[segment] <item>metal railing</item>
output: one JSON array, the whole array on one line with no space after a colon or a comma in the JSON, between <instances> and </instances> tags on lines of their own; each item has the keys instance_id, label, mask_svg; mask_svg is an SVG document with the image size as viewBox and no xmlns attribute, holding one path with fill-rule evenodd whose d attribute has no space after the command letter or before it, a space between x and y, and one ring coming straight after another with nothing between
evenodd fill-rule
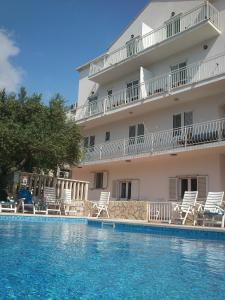
<instances>
[{"instance_id":1,"label":"metal railing","mask_svg":"<svg viewBox=\"0 0 225 300\"><path fill-rule=\"evenodd\" d=\"M158 223L166 222L171 223L172 218L173 216L173 212L175 205L173 202L148 202L147 204L147 208L148 222L160 222Z\"/></svg>"},{"instance_id":2,"label":"metal railing","mask_svg":"<svg viewBox=\"0 0 225 300\"><path fill-rule=\"evenodd\" d=\"M174 36L189 29L206 21L209 21L215 26L219 29L220 27L220 14L218 10L211 4L208 1L183 14L180 14L173 17L164 25L159 28L152 31L143 36L134 38L129 41L122 47L110 53L104 55L91 63L89 76L94 75L103 70L107 68L125 60L141 52Z\"/></svg>"},{"instance_id":3,"label":"metal railing","mask_svg":"<svg viewBox=\"0 0 225 300\"><path fill-rule=\"evenodd\" d=\"M183 149L187 149L194 146L224 141L225 139L225 119L220 119L191 125L173 129L150 133L145 135L117 140L83 149L83 163L106 160L131 156L139 156L146 153L147 154L154 155L169 151L175 152L176 150Z\"/></svg>"},{"instance_id":4,"label":"metal railing","mask_svg":"<svg viewBox=\"0 0 225 300\"><path fill-rule=\"evenodd\" d=\"M89 102L88 104L78 107L75 116L75 120L81 120L100 114L104 114L108 112L134 103L143 99L154 97L161 94L169 93L178 88L182 88L186 85L195 83L209 79L219 75L225 73L225 53L223 53L206 60L199 61L195 63L188 65L183 68L159 76L151 79L138 85L120 90L105 98Z\"/></svg>"}]
</instances>

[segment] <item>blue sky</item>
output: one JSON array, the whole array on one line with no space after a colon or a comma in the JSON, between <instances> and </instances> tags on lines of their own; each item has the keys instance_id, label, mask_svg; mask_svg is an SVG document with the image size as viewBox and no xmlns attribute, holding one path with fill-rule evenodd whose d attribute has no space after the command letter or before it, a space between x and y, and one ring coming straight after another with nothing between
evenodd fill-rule
<instances>
[{"instance_id":1,"label":"blue sky","mask_svg":"<svg viewBox=\"0 0 225 300\"><path fill-rule=\"evenodd\" d=\"M1 88L3 84L8 85L8 90L15 90L21 85L25 86L29 93L40 92L43 94L43 99L46 103L51 96L58 92L64 96L68 105L74 102L77 96L78 80L78 75L74 68L103 53L109 45L120 33L123 29L150 0L115 0L111 1L107 0L0 0L0 85Z\"/></svg>"}]
</instances>

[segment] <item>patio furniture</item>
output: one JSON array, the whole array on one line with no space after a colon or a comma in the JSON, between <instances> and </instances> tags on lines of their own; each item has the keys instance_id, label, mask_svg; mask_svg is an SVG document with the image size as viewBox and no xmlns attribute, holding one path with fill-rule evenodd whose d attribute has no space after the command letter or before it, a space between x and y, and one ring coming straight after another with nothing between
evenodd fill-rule
<instances>
[{"instance_id":1,"label":"patio furniture","mask_svg":"<svg viewBox=\"0 0 225 300\"><path fill-rule=\"evenodd\" d=\"M178 213L178 220L182 221L182 225L184 225L185 224L187 219L189 216L193 216L194 218L195 208L195 207L198 195L198 191L185 191L182 203L175 206L174 211Z\"/></svg>"},{"instance_id":2,"label":"patio furniture","mask_svg":"<svg viewBox=\"0 0 225 300\"><path fill-rule=\"evenodd\" d=\"M23 186L19 189L18 194L18 202L17 211L22 211L22 213L34 213L34 207L33 198L31 192L25 187Z\"/></svg>"},{"instance_id":3,"label":"patio furniture","mask_svg":"<svg viewBox=\"0 0 225 300\"><path fill-rule=\"evenodd\" d=\"M0 213L3 212L11 212L16 213L17 211L17 202L13 200L9 199L11 200L5 201L1 201L0 204Z\"/></svg>"},{"instance_id":4,"label":"patio furniture","mask_svg":"<svg viewBox=\"0 0 225 300\"><path fill-rule=\"evenodd\" d=\"M73 214L78 215L83 214L84 208L84 202L82 201L76 201L72 199L72 193L71 189L64 189L63 194L63 198L62 200L63 204L63 208L65 215L68 215Z\"/></svg>"},{"instance_id":5,"label":"patio furniture","mask_svg":"<svg viewBox=\"0 0 225 300\"><path fill-rule=\"evenodd\" d=\"M17 211L21 211L23 213L34 213L34 204L32 203L26 203L26 199L24 198L20 198L18 201Z\"/></svg>"},{"instance_id":6,"label":"patio furniture","mask_svg":"<svg viewBox=\"0 0 225 300\"><path fill-rule=\"evenodd\" d=\"M93 204L92 208L97 210L96 214L96 218L98 218L103 211L105 211L109 219L108 206L109 206L110 192L101 192L100 196L100 200L95 202L92 202Z\"/></svg>"},{"instance_id":7,"label":"patio furniture","mask_svg":"<svg viewBox=\"0 0 225 300\"><path fill-rule=\"evenodd\" d=\"M33 197L34 209L33 208L34 214L39 214L39 213L43 214L47 214L47 204L43 198Z\"/></svg>"},{"instance_id":8,"label":"patio furniture","mask_svg":"<svg viewBox=\"0 0 225 300\"><path fill-rule=\"evenodd\" d=\"M48 212L59 213L61 216L61 202L56 196L56 189L53 187L44 187L44 201L46 204L46 214L50 213Z\"/></svg>"},{"instance_id":9,"label":"patio furniture","mask_svg":"<svg viewBox=\"0 0 225 300\"><path fill-rule=\"evenodd\" d=\"M196 217L194 223L194 225L196 225L198 221L202 221L204 227L206 223L207 224L220 225L224 228L225 224L225 216L224 201L223 203L224 197L224 192L209 192L206 199L205 204L198 203L198 207Z\"/></svg>"}]
</instances>

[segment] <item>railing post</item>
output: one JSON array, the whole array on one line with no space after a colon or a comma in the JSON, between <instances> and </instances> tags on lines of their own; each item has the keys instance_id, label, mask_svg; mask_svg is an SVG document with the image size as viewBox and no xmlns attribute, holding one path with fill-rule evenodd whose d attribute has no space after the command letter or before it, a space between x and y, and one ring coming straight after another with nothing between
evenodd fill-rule
<instances>
[{"instance_id":1,"label":"railing post","mask_svg":"<svg viewBox=\"0 0 225 300\"><path fill-rule=\"evenodd\" d=\"M154 135L152 132L150 136L151 142L151 154L153 154L154 150Z\"/></svg>"},{"instance_id":2,"label":"railing post","mask_svg":"<svg viewBox=\"0 0 225 300\"><path fill-rule=\"evenodd\" d=\"M126 154L126 140L124 138L123 143L123 153L125 157Z\"/></svg>"},{"instance_id":3,"label":"railing post","mask_svg":"<svg viewBox=\"0 0 225 300\"><path fill-rule=\"evenodd\" d=\"M106 106L107 108L106 103L107 99L105 98L104 97L103 104L103 114L107 113L106 112Z\"/></svg>"},{"instance_id":4,"label":"railing post","mask_svg":"<svg viewBox=\"0 0 225 300\"><path fill-rule=\"evenodd\" d=\"M172 92L171 91L172 85L171 86L172 80L171 79L172 77L170 73L168 76L168 93Z\"/></svg>"},{"instance_id":5,"label":"railing post","mask_svg":"<svg viewBox=\"0 0 225 300\"><path fill-rule=\"evenodd\" d=\"M99 157L100 161L102 158L102 146L100 146L100 150Z\"/></svg>"},{"instance_id":6,"label":"railing post","mask_svg":"<svg viewBox=\"0 0 225 300\"><path fill-rule=\"evenodd\" d=\"M206 19L209 19L209 4L207 0L206 3Z\"/></svg>"},{"instance_id":7,"label":"railing post","mask_svg":"<svg viewBox=\"0 0 225 300\"><path fill-rule=\"evenodd\" d=\"M88 197L88 184L86 181L85 186L85 187L84 191L85 189L84 194L84 201L87 201Z\"/></svg>"}]
</instances>

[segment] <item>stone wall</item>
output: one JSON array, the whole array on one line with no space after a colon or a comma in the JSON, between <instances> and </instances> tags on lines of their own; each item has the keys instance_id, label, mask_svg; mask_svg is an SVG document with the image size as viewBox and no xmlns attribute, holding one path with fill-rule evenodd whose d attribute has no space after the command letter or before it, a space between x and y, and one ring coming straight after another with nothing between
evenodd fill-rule
<instances>
[{"instance_id":1,"label":"stone wall","mask_svg":"<svg viewBox=\"0 0 225 300\"><path fill-rule=\"evenodd\" d=\"M108 209L110 218L121 219L142 220L147 220L147 202L143 201L110 201ZM96 210L92 209L93 204L89 201L85 201L85 216L95 216ZM101 214L101 217L106 217L106 213L105 212Z\"/></svg>"}]
</instances>

